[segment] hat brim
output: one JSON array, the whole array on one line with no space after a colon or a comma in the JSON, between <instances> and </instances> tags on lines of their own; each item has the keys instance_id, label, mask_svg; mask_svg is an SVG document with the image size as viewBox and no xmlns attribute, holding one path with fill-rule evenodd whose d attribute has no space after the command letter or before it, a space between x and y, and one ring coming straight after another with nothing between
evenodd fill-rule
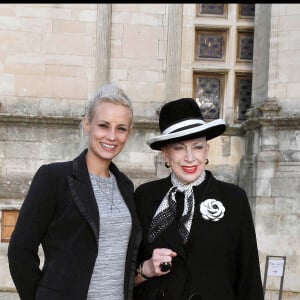
<instances>
[{"instance_id":1,"label":"hat brim","mask_svg":"<svg viewBox=\"0 0 300 300\"><path fill-rule=\"evenodd\" d=\"M169 134L165 134L159 135L149 139L147 142L151 149L156 150L161 150L161 147L167 144L184 140L191 139L199 137L206 137L207 140L210 140L220 135L225 132L226 128L226 122L222 119L218 119L202 125L180 131L174 132Z\"/></svg>"}]
</instances>

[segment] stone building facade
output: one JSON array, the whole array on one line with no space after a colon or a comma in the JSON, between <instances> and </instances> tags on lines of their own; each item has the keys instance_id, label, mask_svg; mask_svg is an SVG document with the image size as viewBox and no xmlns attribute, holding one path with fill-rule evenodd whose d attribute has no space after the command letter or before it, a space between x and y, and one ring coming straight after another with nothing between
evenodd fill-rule
<instances>
[{"instance_id":1,"label":"stone building facade","mask_svg":"<svg viewBox=\"0 0 300 300\"><path fill-rule=\"evenodd\" d=\"M117 82L133 100L134 112L134 131L124 150L116 160L118 166L132 178L135 185L167 174L160 153L151 150L146 144L147 139L158 132L158 109L164 102L182 97L195 97L194 73L200 72L217 73L224 78L224 100L219 115L227 121L228 128L223 136L211 141L210 162L208 166L218 178L238 184L247 190L256 226L262 277L265 273L266 257L270 255L286 257L283 287L283 299L293 300L300 299L300 207L299 193L300 137L299 131L300 119L299 91L300 85L300 4L256 4L254 21L236 19L239 4L227 4L227 19L197 17L198 4L184 4L0 4L0 204L1 238L4 234L4 214L20 208L34 173L41 164L74 158L82 148L82 136L80 130L80 122L86 103L101 85L108 82ZM225 61L214 62L195 60L195 31L205 29L222 29L228 33L228 43ZM252 86L251 107L246 111L247 119L241 122L236 120L236 107L233 85L235 74L252 74ZM235 63L235 46L238 29L243 32L254 27L254 42L253 59L251 63ZM8 242L2 239L0 246L0 291L15 291L9 274L6 254ZM278 299L279 278L267 276L266 300Z\"/></svg>"}]
</instances>

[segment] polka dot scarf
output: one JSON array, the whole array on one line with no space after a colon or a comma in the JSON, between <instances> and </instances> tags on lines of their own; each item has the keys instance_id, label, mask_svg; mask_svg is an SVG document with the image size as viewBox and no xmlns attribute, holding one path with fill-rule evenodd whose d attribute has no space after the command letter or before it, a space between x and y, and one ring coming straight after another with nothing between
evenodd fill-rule
<instances>
[{"instance_id":1,"label":"polka dot scarf","mask_svg":"<svg viewBox=\"0 0 300 300\"><path fill-rule=\"evenodd\" d=\"M176 217L176 194L178 191L184 193L184 207L182 215L179 222L178 228L178 232L181 239L185 245L188 239L192 223L194 212L194 199L193 186L198 186L204 181L205 177L205 172L196 180L189 184L183 184L176 176L172 171L171 176L171 181L173 185L169 190L163 199L160 205L154 215L148 234L148 241L153 242L169 225L173 223Z\"/></svg>"}]
</instances>

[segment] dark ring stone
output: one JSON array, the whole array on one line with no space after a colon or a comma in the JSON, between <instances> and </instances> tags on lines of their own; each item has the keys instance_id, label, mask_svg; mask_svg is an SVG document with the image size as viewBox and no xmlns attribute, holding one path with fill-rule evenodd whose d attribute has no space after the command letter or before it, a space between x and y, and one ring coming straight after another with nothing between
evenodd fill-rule
<instances>
[{"instance_id":1,"label":"dark ring stone","mask_svg":"<svg viewBox=\"0 0 300 300\"><path fill-rule=\"evenodd\" d=\"M162 262L162 264L161 262L159 266L161 271L162 272L166 272L170 270L172 265L170 262Z\"/></svg>"}]
</instances>

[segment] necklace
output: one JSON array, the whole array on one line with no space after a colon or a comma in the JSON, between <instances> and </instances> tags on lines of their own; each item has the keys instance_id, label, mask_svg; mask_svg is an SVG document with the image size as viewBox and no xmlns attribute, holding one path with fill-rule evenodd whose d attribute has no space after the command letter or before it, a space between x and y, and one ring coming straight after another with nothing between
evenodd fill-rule
<instances>
[{"instance_id":1,"label":"necklace","mask_svg":"<svg viewBox=\"0 0 300 300\"><path fill-rule=\"evenodd\" d=\"M119 212L119 209L114 202L114 196L116 187L115 182L115 180L112 174L110 172L110 177L107 178L101 177L94 175L94 177L100 192L101 192L108 201L110 204L110 209L112 212L113 208L114 208L118 210Z\"/></svg>"}]
</instances>

